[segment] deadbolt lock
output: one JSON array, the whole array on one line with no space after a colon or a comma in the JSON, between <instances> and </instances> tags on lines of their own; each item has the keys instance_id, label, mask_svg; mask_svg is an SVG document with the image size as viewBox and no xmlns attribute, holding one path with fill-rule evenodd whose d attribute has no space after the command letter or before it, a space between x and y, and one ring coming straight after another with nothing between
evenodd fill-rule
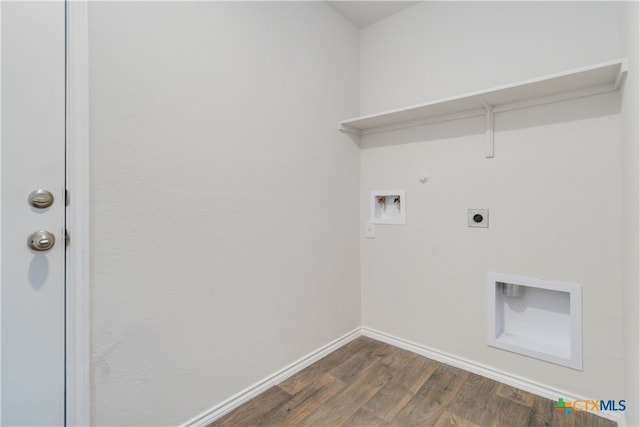
<instances>
[{"instance_id":1,"label":"deadbolt lock","mask_svg":"<svg viewBox=\"0 0 640 427\"><path fill-rule=\"evenodd\" d=\"M54 246L55 242L55 237L51 232L40 230L35 232L30 235L27 242L29 247L33 250L38 251L46 251L50 249Z\"/></svg>"},{"instance_id":2,"label":"deadbolt lock","mask_svg":"<svg viewBox=\"0 0 640 427\"><path fill-rule=\"evenodd\" d=\"M35 208L42 209L48 208L52 205L54 201L54 197L52 193L46 190L42 189L38 189L30 193L28 197L28 201L31 206Z\"/></svg>"}]
</instances>

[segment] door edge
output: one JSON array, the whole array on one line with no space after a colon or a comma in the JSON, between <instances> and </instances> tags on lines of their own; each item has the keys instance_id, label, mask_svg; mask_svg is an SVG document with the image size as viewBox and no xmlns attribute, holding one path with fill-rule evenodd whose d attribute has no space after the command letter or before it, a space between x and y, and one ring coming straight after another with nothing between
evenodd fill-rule
<instances>
[{"instance_id":1,"label":"door edge","mask_svg":"<svg viewBox=\"0 0 640 427\"><path fill-rule=\"evenodd\" d=\"M65 285L66 289L65 314L66 318L65 405L65 425L70 426L87 426L91 424L90 397L90 316L89 306L90 260L89 173L89 102L88 1L66 1L66 59L67 63L66 84L66 187L68 194L65 224L69 239L65 257L66 267Z\"/></svg>"}]
</instances>

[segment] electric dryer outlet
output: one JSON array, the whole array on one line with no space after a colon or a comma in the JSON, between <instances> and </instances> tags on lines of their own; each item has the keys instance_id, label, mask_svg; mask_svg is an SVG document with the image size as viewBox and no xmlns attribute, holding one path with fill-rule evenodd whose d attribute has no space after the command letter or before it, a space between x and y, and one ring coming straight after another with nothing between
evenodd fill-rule
<instances>
[{"instance_id":1,"label":"electric dryer outlet","mask_svg":"<svg viewBox=\"0 0 640 427\"><path fill-rule=\"evenodd\" d=\"M468 227L481 228L489 228L489 209L468 209Z\"/></svg>"}]
</instances>

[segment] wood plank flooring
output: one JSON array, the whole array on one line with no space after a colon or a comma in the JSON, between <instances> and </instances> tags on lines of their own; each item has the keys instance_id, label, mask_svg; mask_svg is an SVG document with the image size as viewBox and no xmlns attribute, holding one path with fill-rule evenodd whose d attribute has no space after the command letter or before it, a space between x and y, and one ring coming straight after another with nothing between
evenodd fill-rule
<instances>
[{"instance_id":1,"label":"wood plank flooring","mask_svg":"<svg viewBox=\"0 0 640 427\"><path fill-rule=\"evenodd\" d=\"M452 367L368 338L360 337L327 356L212 423L210 426L240 427L245 426L461 426L509 426L615 427L615 423L589 413L572 411L566 415L554 408L554 402L457 368Z\"/></svg>"}]
</instances>

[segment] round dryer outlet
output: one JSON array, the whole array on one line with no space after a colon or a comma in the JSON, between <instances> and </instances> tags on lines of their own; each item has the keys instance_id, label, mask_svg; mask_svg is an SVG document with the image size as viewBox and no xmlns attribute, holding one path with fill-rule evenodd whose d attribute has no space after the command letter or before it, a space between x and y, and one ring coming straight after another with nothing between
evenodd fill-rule
<instances>
[{"instance_id":1,"label":"round dryer outlet","mask_svg":"<svg viewBox=\"0 0 640 427\"><path fill-rule=\"evenodd\" d=\"M468 227L485 228L489 227L489 209L468 209Z\"/></svg>"}]
</instances>

